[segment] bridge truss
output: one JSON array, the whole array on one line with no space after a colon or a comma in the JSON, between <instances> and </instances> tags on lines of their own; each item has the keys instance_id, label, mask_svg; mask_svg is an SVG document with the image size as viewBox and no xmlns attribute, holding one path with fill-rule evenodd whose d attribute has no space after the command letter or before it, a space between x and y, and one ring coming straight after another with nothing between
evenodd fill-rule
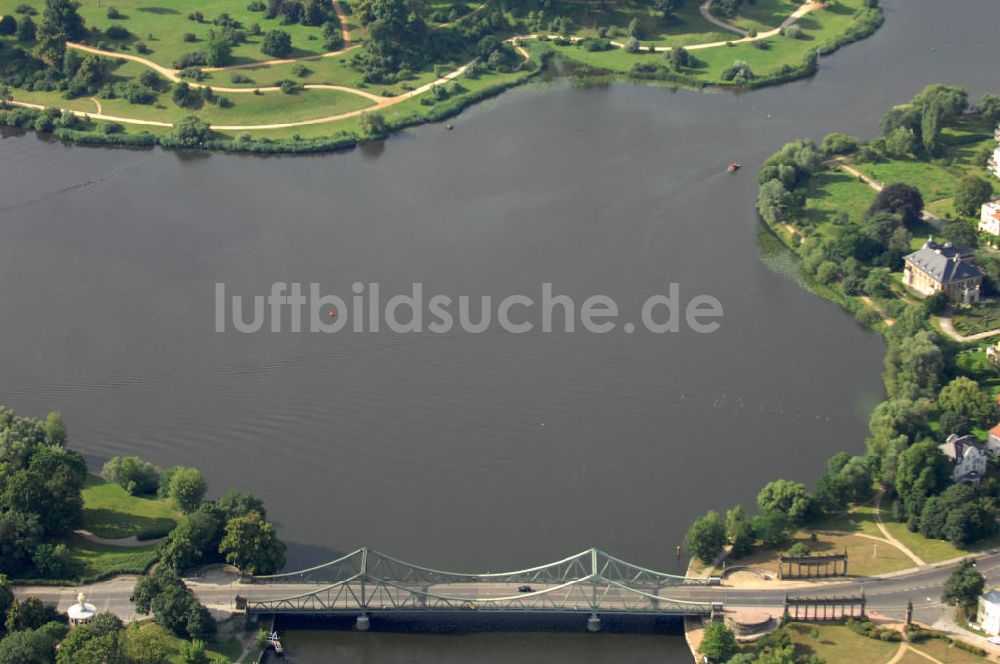
<instances>
[{"instance_id":1,"label":"bridge truss","mask_svg":"<svg viewBox=\"0 0 1000 664\"><path fill-rule=\"evenodd\" d=\"M255 586L245 600L248 613L357 613L364 615L371 611L443 611L468 610L514 612L571 612L679 615L707 615L722 608L719 603L693 601L670 598L670 590L682 586L713 584L716 580L663 573L627 562L594 548L548 564L515 571L492 573L464 573L443 571L405 562L371 549L363 548L324 564L296 572L248 578Z\"/></svg>"}]
</instances>

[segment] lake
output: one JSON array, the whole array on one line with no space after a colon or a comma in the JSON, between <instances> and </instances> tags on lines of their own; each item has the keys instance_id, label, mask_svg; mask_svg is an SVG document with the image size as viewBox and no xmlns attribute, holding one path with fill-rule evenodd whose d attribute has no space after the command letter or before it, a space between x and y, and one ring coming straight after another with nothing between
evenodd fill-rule
<instances>
[{"instance_id":1,"label":"lake","mask_svg":"<svg viewBox=\"0 0 1000 664\"><path fill-rule=\"evenodd\" d=\"M0 402L26 415L62 410L74 444L96 467L113 454L137 454L162 466L181 464L201 467L217 494L234 485L263 497L289 548L289 568L306 566L365 545L419 564L464 571L512 569L548 562L595 545L632 562L669 571L681 568L673 553L694 515L742 502L750 506L761 485L778 476L813 484L834 452L862 452L868 415L881 396L882 343L837 307L805 291L762 253L754 205L757 167L786 141L837 131L870 137L882 112L933 82L964 84L973 96L1000 91L994 36L1000 4L991 0L889 0L886 25L873 37L823 60L816 78L748 94L701 93L628 85L579 90L560 81L514 90L461 114L449 133L440 125L423 126L351 153L275 158L72 147L26 135L0 139ZM724 306L720 329L713 333L507 333L494 324L482 333L215 333L215 283L246 296L264 294L277 282L319 282L327 292L350 295L353 282L378 282L385 298L422 282L425 292L459 296L539 294L542 282L580 302L593 293L614 297L625 319L637 320L642 300L678 282L683 296L712 295ZM519 624L447 636L407 628L364 633L300 630L286 637L296 661L689 661L682 641L657 624L634 635L587 635L581 632L511 633ZM736 175L724 172L731 160L745 165Z\"/></svg>"}]
</instances>

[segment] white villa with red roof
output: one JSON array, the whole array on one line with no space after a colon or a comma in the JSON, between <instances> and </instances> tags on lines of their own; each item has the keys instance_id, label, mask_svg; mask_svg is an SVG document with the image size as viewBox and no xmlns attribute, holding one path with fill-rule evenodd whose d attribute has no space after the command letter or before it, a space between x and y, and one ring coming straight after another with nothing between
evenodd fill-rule
<instances>
[{"instance_id":1,"label":"white villa with red roof","mask_svg":"<svg viewBox=\"0 0 1000 664\"><path fill-rule=\"evenodd\" d=\"M978 230L996 236L1000 236L1000 198L999 198L983 204L981 208L981 217L978 226Z\"/></svg>"}]
</instances>

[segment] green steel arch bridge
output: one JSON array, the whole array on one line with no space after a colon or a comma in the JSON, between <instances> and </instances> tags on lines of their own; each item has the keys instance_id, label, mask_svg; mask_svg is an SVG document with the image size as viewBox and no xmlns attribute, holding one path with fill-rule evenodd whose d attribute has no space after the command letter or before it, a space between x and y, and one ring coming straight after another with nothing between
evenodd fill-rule
<instances>
[{"instance_id":1,"label":"green steel arch bridge","mask_svg":"<svg viewBox=\"0 0 1000 664\"><path fill-rule=\"evenodd\" d=\"M275 575L246 577L236 606L252 614L356 614L358 630L367 630L371 613L412 612L536 612L589 614L587 628L592 631L600 630L600 614L679 616L718 616L723 610L722 602L699 598L681 599L695 586L719 585L719 578L689 577L665 573L632 564L594 548L548 564L509 572L467 573L443 571L409 563L368 548L361 548L327 563L302 570Z\"/></svg>"}]
</instances>

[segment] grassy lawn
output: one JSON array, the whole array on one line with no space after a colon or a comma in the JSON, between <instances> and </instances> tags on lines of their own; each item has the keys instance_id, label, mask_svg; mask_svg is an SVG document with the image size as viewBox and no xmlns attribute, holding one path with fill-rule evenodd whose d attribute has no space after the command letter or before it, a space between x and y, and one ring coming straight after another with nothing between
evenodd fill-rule
<instances>
[{"instance_id":1,"label":"grassy lawn","mask_svg":"<svg viewBox=\"0 0 1000 664\"><path fill-rule=\"evenodd\" d=\"M100 537L113 539L134 536L144 529L155 528L172 528L181 517L180 513L167 501L152 498L131 496L119 485L106 482L98 476L89 475L83 493L84 507L83 512L84 528Z\"/></svg>"},{"instance_id":2,"label":"grassy lawn","mask_svg":"<svg viewBox=\"0 0 1000 664\"><path fill-rule=\"evenodd\" d=\"M641 0L625 0L618 2L601 4L592 2L575 0L560 4L559 13L572 19L575 36L596 36L598 27L608 28L608 37L620 41L627 39L626 29L633 18L638 19L640 40L643 44L670 45L684 45L725 40L736 37L734 33L721 29L703 18L698 9L698 2L686 2L669 23L663 20L661 12L657 11L650 2Z\"/></svg>"},{"instance_id":3,"label":"grassy lawn","mask_svg":"<svg viewBox=\"0 0 1000 664\"><path fill-rule=\"evenodd\" d=\"M962 649L956 647L944 639L928 639L911 645L912 647L946 664L980 664L989 659L981 657ZM922 658L922 664L929 662L926 658Z\"/></svg>"},{"instance_id":4,"label":"grassy lawn","mask_svg":"<svg viewBox=\"0 0 1000 664\"><path fill-rule=\"evenodd\" d=\"M983 302L978 304L957 309L953 317L953 324L956 330L964 335L968 335L1000 328L1000 303L988 302Z\"/></svg>"},{"instance_id":5,"label":"grassy lawn","mask_svg":"<svg viewBox=\"0 0 1000 664\"><path fill-rule=\"evenodd\" d=\"M87 25L105 30L113 24L125 28L133 35L129 39L107 42L116 50L136 54L135 43L141 41L151 50L142 56L168 67L182 54L206 49L209 30L216 29L211 20L226 12L246 30L255 23L261 27L261 35L248 37L247 42L234 47L232 64L269 60L272 56L262 54L259 49L264 33L277 28L289 33L292 39L293 51L287 57L301 57L324 52L321 28L304 26L299 24L281 25L279 18L265 19L265 12L252 12L247 9L248 2L236 0L173 0L163 3L152 3L147 0L82 0L78 11ZM0 14L12 14L18 5L27 4L38 9L37 23L44 5L43 0L0 0ZM106 12L109 6L116 7L122 18L109 19ZM194 11L199 11L206 17L202 24L188 18ZM195 34L196 41L191 42L183 40L186 33Z\"/></svg>"},{"instance_id":6,"label":"grassy lawn","mask_svg":"<svg viewBox=\"0 0 1000 664\"><path fill-rule=\"evenodd\" d=\"M137 629L144 635L148 635L151 639L155 634L170 650L165 661L175 664L183 664L184 660L179 653L184 641L165 628L151 620L144 620L129 626L130 630ZM206 644L206 650L213 662L225 663L236 662L242 653L242 646L236 638L229 636L219 636Z\"/></svg>"},{"instance_id":7,"label":"grassy lawn","mask_svg":"<svg viewBox=\"0 0 1000 664\"><path fill-rule=\"evenodd\" d=\"M829 664L852 663L883 664L891 659L899 647L898 643L887 642L869 638L855 633L845 626L833 623L791 623L785 628L796 648L796 654L802 656L816 655ZM928 660L924 660L921 664L927 664Z\"/></svg>"},{"instance_id":8,"label":"grassy lawn","mask_svg":"<svg viewBox=\"0 0 1000 664\"><path fill-rule=\"evenodd\" d=\"M876 195L875 191L852 175L839 170L831 170L818 173L811 178L805 191L807 199L804 215L805 219L809 224L819 227L822 233L823 226L829 225L836 219L839 212L847 212L851 220L859 222L870 206Z\"/></svg>"},{"instance_id":9,"label":"grassy lawn","mask_svg":"<svg viewBox=\"0 0 1000 664\"><path fill-rule=\"evenodd\" d=\"M732 564L746 565L767 570L776 574L778 567L778 557L783 554L794 544L803 543L815 554L830 554L843 553L846 549L849 559L849 571L851 576L870 576L883 574L913 567L913 563L906 555L889 544L854 535L844 535L821 532L816 533L817 541L811 541L812 532L801 531L792 536L780 551L768 550L758 551ZM877 545L877 558L874 546Z\"/></svg>"},{"instance_id":10,"label":"grassy lawn","mask_svg":"<svg viewBox=\"0 0 1000 664\"><path fill-rule=\"evenodd\" d=\"M78 536L74 535L64 540L70 550L70 556L74 564L77 577L81 579L93 579L117 573L143 573L156 559L157 544L141 547L116 547L93 543Z\"/></svg>"},{"instance_id":11,"label":"grassy lawn","mask_svg":"<svg viewBox=\"0 0 1000 664\"><path fill-rule=\"evenodd\" d=\"M965 550L959 549L947 541L929 539L918 533L911 532L904 523L889 520L885 520L884 524L889 532L918 556L928 563L938 562L955 558L992 548L1000 545L1000 535L976 543Z\"/></svg>"},{"instance_id":12,"label":"grassy lawn","mask_svg":"<svg viewBox=\"0 0 1000 664\"><path fill-rule=\"evenodd\" d=\"M886 184L902 182L913 186L920 190L925 202L935 201L953 196L954 175L944 167L930 162L913 159L897 160L875 163L861 162L854 165L858 170L877 181Z\"/></svg>"},{"instance_id":13,"label":"grassy lawn","mask_svg":"<svg viewBox=\"0 0 1000 664\"><path fill-rule=\"evenodd\" d=\"M757 0L752 4L748 2L741 4L738 16L728 22L745 29L763 32L776 28L796 10L800 7L802 3L797 3L790 0Z\"/></svg>"}]
</instances>

